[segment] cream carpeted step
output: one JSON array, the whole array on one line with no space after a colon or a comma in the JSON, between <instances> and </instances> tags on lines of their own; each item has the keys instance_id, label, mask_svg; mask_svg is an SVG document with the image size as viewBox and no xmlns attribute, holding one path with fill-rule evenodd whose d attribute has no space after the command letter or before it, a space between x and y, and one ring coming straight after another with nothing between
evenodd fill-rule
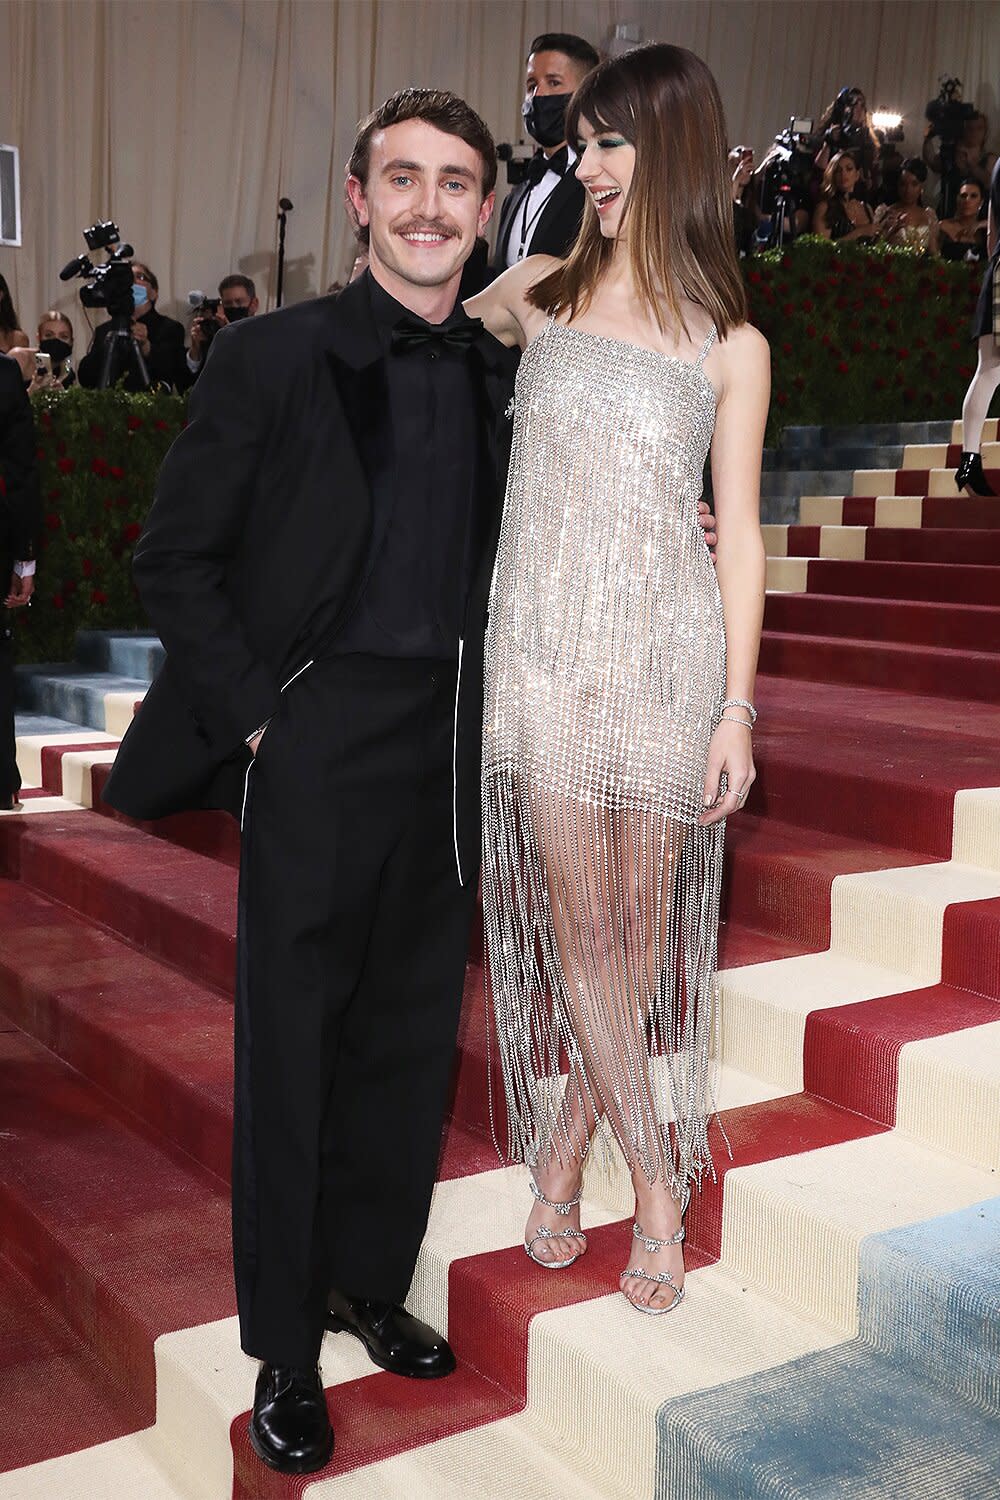
<instances>
[{"instance_id":1,"label":"cream carpeted step","mask_svg":"<svg viewBox=\"0 0 1000 1500\"><path fill-rule=\"evenodd\" d=\"M996 1195L996 1175L918 1145L897 1130L729 1171L726 1177L722 1237L722 1262L777 1299L848 1338L857 1334L858 1247L866 1236L966 1207Z\"/></svg>"},{"instance_id":2,"label":"cream carpeted step","mask_svg":"<svg viewBox=\"0 0 1000 1500\"><path fill-rule=\"evenodd\" d=\"M720 1057L724 1065L770 1081L777 1094L800 1092L803 1087L803 1047L807 1016L812 1012L912 990L913 976L900 970L880 967L858 958L828 950L721 972L719 978L721 1001Z\"/></svg>"},{"instance_id":3,"label":"cream carpeted step","mask_svg":"<svg viewBox=\"0 0 1000 1500\"><path fill-rule=\"evenodd\" d=\"M907 470L943 467L947 464L948 444L911 444L904 446L900 468Z\"/></svg>"},{"instance_id":4,"label":"cream carpeted step","mask_svg":"<svg viewBox=\"0 0 1000 1500\"><path fill-rule=\"evenodd\" d=\"M145 693L121 692L107 692L104 696L105 730L119 741L130 725L134 716L136 703L140 701Z\"/></svg>"},{"instance_id":5,"label":"cream carpeted step","mask_svg":"<svg viewBox=\"0 0 1000 1500\"><path fill-rule=\"evenodd\" d=\"M770 559L787 557L788 535L789 525L783 524L770 523L761 525L761 532L764 544L766 556Z\"/></svg>"},{"instance_id":6,"label":"cream carpeted step","mask_svg":"<svg viewBox=\"0 0 1000 1500\"><path fill-rule=\"evenodd\" d=\"M766 587L769 592L803 592L807 591L809 558L799 557L768 556L766 566Z\"/></svg>"},{"instance_id":7,"label":"cream carpeted step","mask_svg":"<svg viewBox=\"0 0 1000 1500\"><path fill-rule=\"evenodd\" d=\"M799 523L803 525L842 525L844 496L824 495L814 496L801 496L800 503Z\"/></svg>"},{"instance_id":8,"label":"cream carpeted step","mask_svg":"<svg viewBox=\"0 0 1000 1500\"><path fill-rule=\"evenodd\" d=\"M831 948L839 953L907 974L918 984L937 983L941 977L942 930L945 908L952 903L1000 898L1000 875L951 861L938 864L837 876L833 882L831 905Z\"/></svg>"},{"instance_id":9,"label":"cream carpeted step","mask_svg":"<svg viewBox=\"0 0 1000 1500\"><path fill-rule=\"evenodd\" d=\"M922 525L923 511L923 498L918 496L882 495L876 498L874 523L876 527L905 528L918 528Z\"/></svg>"},{"instance_id":10,"label":"cream carpeted step","mask_svg":"<svg viewBox=\"0 0 1000 1500\"><path fill-rule=\"evenodd\" d=\"M1000 874L1000 788L958 790L955 798L952 857L956 861Z\"/></svg>"},{"instance_id":11,"label":"cream carpeted step","mask_svg":"<svg viewBox=\"0 0 1000 1500\"><path fill-rule=\"evenodd\" d=\"M81 726L73 731L17 735L16 740L16 756L18 766L25 786L42 786L42 749L83 742L113 746L118 743L118 738L104 731L94 730Z\"/></svg>"},{"instance_id":12,"label":"cream carpeted step","mask_svg":"<svg viewBox=\"0 0 1000 1500\"><path fill-rule=\"evenodd\" d=\"M867 528L863 526L823 525L820 531L820 558L865 560Z\"/></svg>"},{"instance_id":13,"label":"cream carpeted step","mask_svg":"<svg viewBox=\"0 0 1000 1500\"><path fill-rule=\"evenodd\" d=\"M893 470L860 470L855 470L852 492L852 496L866 496L877 495L885 492L892 482Z\"/></svg>"},{"instance_id":14,"label":"cream carpeted step","mask_svg":"<svg viewBox=\"0 0 1000 1500\"><path fill-rule=\"evenodd\" d=\"M0 1474L0 1500L192 1500L190 1492L180 1489L159 1467L148 1451L144 1434L135 1434L28 1467ZM211 1500L227 1500L232 1490L231 1463L229 1489L215 1492Z\"/></svg>"},{"instance_id":15,"label":"cream carpeted step","mask_svg":"<svg viewBox=\"0 0 1000 1500\"><path fill-rule=\"evenodd\" d=\"M997 442L1000 438L1000 418L988 418L984 425L982 440L984 444L988 442ZM951 443L960 445L963 443L963 425L960 418L954 420L952 428Z\"/></svg>"},{"instance_id":16,"label":"cream carpeted step","mask_svg":"<svg viewBox=\"0 0 1000 1500\"><path fill-rule=\"evenodd\" d=\"M899 1057L896 1129L916 1141L996 1174L1000 1172L1000 1019L995 1023L904 1044Z\"/></svg>"}]
</instances>

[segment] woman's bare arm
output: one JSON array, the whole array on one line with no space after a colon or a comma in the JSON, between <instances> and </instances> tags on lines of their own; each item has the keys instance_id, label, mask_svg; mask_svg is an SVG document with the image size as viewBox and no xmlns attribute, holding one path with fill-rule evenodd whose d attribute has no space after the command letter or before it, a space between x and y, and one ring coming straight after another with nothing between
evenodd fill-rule
<instances>
[{"instance_id":1,"label":"woman's bare arm","mask_svg":"<svg viewBox=\"0 0 1000 1500\"><path fill-rule=\"evenodd\" d=\"M536 331L544 315L527 301L527 291L560 263L554 256L532 255L508 269L486 288L462 305L470 317L481 318L488 331L505 345L524 348Z\"/></svg>"}]
</instances>

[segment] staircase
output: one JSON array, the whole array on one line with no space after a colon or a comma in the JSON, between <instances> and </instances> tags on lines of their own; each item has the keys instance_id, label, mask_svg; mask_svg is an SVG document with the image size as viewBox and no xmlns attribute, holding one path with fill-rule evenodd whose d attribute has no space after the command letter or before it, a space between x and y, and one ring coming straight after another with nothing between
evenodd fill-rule
<instances>
[{"instance_id":1,"label":"staircase","mask_svg":"<svg viewBox=\"0 0 1000 1500\"><path fill-rule=\"evenodd\" d=\"M481 947L474 941L438 1188L409 1306L450 1335L461 1364L455 1377L425 1385L375 1371L354 1341L327 1335L322 1360L338 1449L323 1475L285 1481L259 1466L244 1436L255 1366L238 1351L228 1259L231 1002L237 835L223 815L189 815L141 828L103 809L99 795L117 739L156 662L156 644L136 637L84 637L73 670L31 669L21 680L25 814L0 816L0 1227L0 1500L269 1500L273 1497L489 1500L538 1494L596 1500L819 1500L995 1500L1000 1399L1000 503L951 498L948 436L931 431L809 437L822 459L802 474L841 473L830 452L885 450L891 467L850 472L839 496L805 496L799 523L768 525L769 585L758 699L758 783L727 837L716 1173L688 1212L687 1301L669 1318L640 1318L613 1289L628 1252L630 1187L614 1153L594 1152L584 1185L589 1254L558 1277L533 1268L519 1247L529 1202L522 1171L499 1165L489 1138Z\"/></svg>"}]
</instances>

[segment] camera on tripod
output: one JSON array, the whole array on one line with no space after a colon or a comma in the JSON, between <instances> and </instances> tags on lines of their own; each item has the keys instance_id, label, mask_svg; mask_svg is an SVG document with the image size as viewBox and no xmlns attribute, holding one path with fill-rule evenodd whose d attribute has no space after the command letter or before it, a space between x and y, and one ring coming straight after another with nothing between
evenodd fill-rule
<instances>
[{"instance_id":1,"label":"camera on tripod","mask_svg":"<svg viewBox=\"0 0 1000 1500\"><path fill-rule=\"evenodd\" d=\"M977 112L975 106L962 100L962 84L960 79L952 77L941 77L939 95L927 103L925 115L932 127L930 134L940 137L942 152L947 146L953 150L963 136L965 123L974 118Z\"/></svg>"},{"instance_id":2,"label":"camera on tripod","mask_svg":"<svg viewBox=\"0 0 1000 1500\"><path fill-rule=\"evenodd\" d=\"M132 259L135 253L132 245L122 243L118 226L111 220L97 222L82 233L89 251L111 251L104 263L95 265L88 254L78 255L59 272L60 279L66 282L79 276L88 283L80 290L81 303L87 308L105 308L110 315L110 330L105 340L98 384L98 389L106 389L125 376L132 376L140 389L148 390L152 382L143 355L132 333L132 320L134 309Z\"/></svg>"},{"instance_id":3,"label":"camera on tripod","mask_svg":"<svg viewBox=\"0 0 1000 1500\"><path fill-rule=\"evenodd\" d=\"M191 292L188 296L188 302L192 309L193 319L192 326L197 323L199 333L203 343L202 358L206 357L209 348L215 336L225 324L219 318L219 313L222 303L219 297L214 298L206 297L200 292Z\"/></svg>"}]
</instances>

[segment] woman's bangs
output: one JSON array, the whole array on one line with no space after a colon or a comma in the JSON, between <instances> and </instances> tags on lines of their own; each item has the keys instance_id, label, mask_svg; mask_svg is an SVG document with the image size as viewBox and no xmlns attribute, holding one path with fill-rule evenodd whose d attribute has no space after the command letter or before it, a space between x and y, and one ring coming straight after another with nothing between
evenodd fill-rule
<instances>
[{"instance_id":1,"label":"woman's bangs","mask_svg":"<svg viewBox=\"0 0 1000 1500\"><path fill-rule=\"evenodd\" d=\"M634 115L630 107L627 94L605 64L586 77L569 104L566 119L566 140L574 146L580 137L579 126L582 117L596 131L604 129L617 132L634 145L635 130Z\"/></svg>"}]
</instances>

